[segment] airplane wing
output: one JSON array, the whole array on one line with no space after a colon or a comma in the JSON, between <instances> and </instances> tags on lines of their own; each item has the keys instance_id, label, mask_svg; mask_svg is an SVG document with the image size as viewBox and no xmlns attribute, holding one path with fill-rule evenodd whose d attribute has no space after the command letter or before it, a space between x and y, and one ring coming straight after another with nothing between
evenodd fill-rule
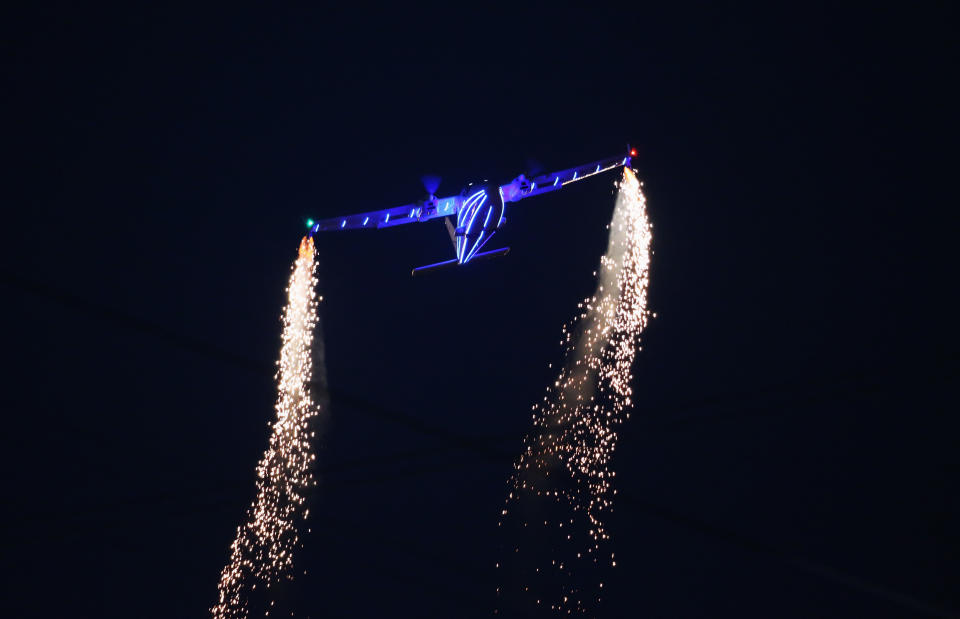
<instances>
[{"instance_id":1,"label":"airplane wing","mask_svg":"<svg viewBox=\"0 0 960 619\"><path fill-rule=\"evenodd\" d=\"M386 209L321 220L315 222L311 229L311 234L323 231L348 230L370 228L382 228L411 223L426 221L438 217L455 216L462 202L462 197L458 195L432 200L427 200Z\"/></svg>"},{"instance_id":2,"label":"airplane wing","mask_svg":"<svg viewBox=\"0 0 960 619\"><path fill-rule=\"evenodd\" d=\"M311 235L323 231L349 230L370 228L376 229L411 223L427 221L439 217L456 216L466 200L462 194L441 198L429 199L388 209L373 211L321 220L314 223L310 230ZM522 175L499 188L504 203L513 202L560 189L569 184L618 167L629 166L636 151L630 150L627 154L608 158L529 179Z\"/></svg>"},{"instance_id":3,"label":"airplane wing","mask_svg":"<svg viewBox=\"0 0 960 619\"><path fill-rule=\"evenodd\" d=\"M635 155L636 150L630 150L627 154L608 158L571 168L538 176L532 179L527 179L522 176L508 184L500 187L504 202L516 202L522 199L558 190L567 185L604 172L612 169L631 165L631 157Z\"/></svg>"}]
</instances>

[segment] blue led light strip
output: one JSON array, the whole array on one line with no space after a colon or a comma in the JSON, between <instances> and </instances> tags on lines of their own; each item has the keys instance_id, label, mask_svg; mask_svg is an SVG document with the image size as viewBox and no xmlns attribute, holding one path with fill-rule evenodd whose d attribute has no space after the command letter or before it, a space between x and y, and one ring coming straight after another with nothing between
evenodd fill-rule
<instances>
[{"instance_id":1,"label":"blue led light strip","mask_svg":"<svg viewBox=\"0 0 960 619\"><path fill-rule=\"evenodd\" d=\"M462 228L464 220L469 216L470 212L476 202L486 197L486 192L481 189L469 197L457 213L457 229ZM466 229L463 235L463 242L458 245L457 254L457 262L463 265L463 257L467 249L467 233L470 229ZM457 240L461 239L458 235Z\"/></svg>"},{"instance_id":2,"label":"blue led light strip","mask_svg":"<svg viewBox=\"0 0 960 619\"><path fill-rule=\"evenodd\" d=\"M459 247L457 254L458 262L463 263L467 261L464 258L467 246L467 237L477 213L487 199L486 192L481 189L470 196L458 212L458 229L462 227L465 219L470 216L470 221L465 230L463 236L463 242Z\"/></svg>"},{"instance_id":3,"label":"blue led light strip","mask_svg":"<svg viewBox=\"0 0 960 619\"><path fill-rule=\"evenodd\" d=\"M434 218L456 215L457 226L461 228L467 225L467 235L473 235L472 224L480 208L488 204L489 200L484 204L482 190L475 189L473 194L466 196L462 194L438 199L431 197L430 208L423 208L425 203L419 202L377 211L372 211L311 222L310 235L326 231L389 227L404 224L427 221ZM631 164L631 156L622 154L612 158L590 162L583 165L549 173L525 181L522 177L514 180L501 188L501 195L505 202L513 202L559 189L565 185L622 166L628 168ZM493 234L488 228L480 240L474 237L473 242L460 241L458 251L458 261L463 262L470 260ZM503 216L495 223L491 213L490 220L484 227L491 225L498 227L506 220Z\"/></svg>"},{"instance_id":4,"label":"blue led light strip","mask_svg":"<svg viewBox=\"0 0 960 619\"><path fill-rule=\"evenodd\" d=\"M594 172L586 174L582 176L577 177L577 172L575 169L573 177L571 180L563 182L560 186L564 186L573 182L577 181L582 180L591 176L602 173L614 168L621 167L622 164L615 163L605 168L600 169L598 164L597 168Z\"/></svg>"},{"instance_id":5,"label":"blue led light strip","mask_svg":"<svg viewBox=\"0 0 960 619\"><path fill-rule=\"evenodd\" d=\"M484 221L483 227L471 250L467 254L467 256L464 262L469 262L481 246L481 242L487 230L487 226L493 209L492 205L488 207L488 211ZM477 211L479 213L479 207Z\"/></svg>"}]
</instances>

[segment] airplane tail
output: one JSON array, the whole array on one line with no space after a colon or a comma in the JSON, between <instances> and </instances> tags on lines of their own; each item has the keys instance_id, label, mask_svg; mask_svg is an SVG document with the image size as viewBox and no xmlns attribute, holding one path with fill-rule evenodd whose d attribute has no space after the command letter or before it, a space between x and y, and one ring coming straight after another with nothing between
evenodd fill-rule
<instances>
[{"instance_id":1,"label":"airplane tail","mask_svg":"<svg viewBox=\"0 0 960 619\"><path fill-rule=\"evenodd\" d=\"M415 276L458 266L459 264L457 258L445 261L419 267L412 269L411 275ZM477 260L490 259L504 256L509 253L510 247L504 247L499 249L478 253L469 261L472 262Z\"/></svg>"}]
</instances>

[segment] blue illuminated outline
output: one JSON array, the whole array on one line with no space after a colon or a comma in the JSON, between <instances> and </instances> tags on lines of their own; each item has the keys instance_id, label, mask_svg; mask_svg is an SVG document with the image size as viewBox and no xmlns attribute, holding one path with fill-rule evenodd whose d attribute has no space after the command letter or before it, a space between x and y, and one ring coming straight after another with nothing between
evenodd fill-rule
<instances>
[{"instance_id":1,"label":"blue illuminated outline","mask_svg":"<svg viewBox=\"0 0 960 619\"><path fill-rule=\"evenodd\" d=\"M467 257L463 262L465 263L470 261L475 254L478 249L480 245L480 241L481 241L484 235L485 231L481 230L480 234L477 239L473 247L467 256Z\"/></svg>"},{"instance_id":2,"label":"blue illuminated outline","mask_svg":"<svg viewBox=\"0 0 960 619\"><path fill-rule=\"evenodd\" d=\"M488 210L483 226L478 237L470 251L467 254L464 263L469 262L470 260L475 254L481 245L480 243L484 236L491 216L492 215L493 205L491 205ZM478 213L480 208L482 208L482 203L476 212ZM475 212L474 218L476 216ZM472 227L472 220L471 225Z\"/></svg>"},{"instance_id":3,"label":"blue illuminated outline","mask_svg":"<svg viewBox=\"0 0 960 619\"><path fill-rule=\"evenodd\" d=\"M470 231L473 230L473 222L476 220L481 208L483 208L483 203L487 201L487 192L484 192L480 199L480 203L473 207L473 214L470 218L470 223L467 224L467 229L463 236L465 240L470 240ZM467 253L467 257L462 261L469 262L470 260L470 256L477 247L477 243L481 242L478 236L477 239L474 243L472 249ZM483 231L481 231L479 236L483 236ZM466 248L466 243L463 244L464 248Z\"/></svg>"},{"instance_id":4,"label":"blue illuminated outline","mask_svg":"<svg viewBox=\"0 0 960 619\"><path fill-rule=\"evenodd\" d=\"M465 232L465 239L468 239L474 222L479 211L486 199L486 196L484 195L476 206L472 208L472 214L469 222L467 225Z\"/></svg>"},{"instance_id":5,"label":"blue illuminated outline","mask_svg":"<svg viewBox=\"0 0 960 619\"><path fill-rule=\"evenodd\" d=\"M474 241L473 246L467 254L467 259L463 262L469 262L476 255L478 248L479 250L482 246L479 242L483 240L483 235L487 233L486 224L484 224L484 227L480 229L480 233L477 237L477 241ZM487 212L487 221L491 220L490 219L490 213L493 209L492 205Z\"/></svg>"},{"instance_id":6,"label":"blue illuminated outline","mask_svg":"<svg viewBox=\"0 0 960 619\"><path fill-rule=\"evenodd\" d=\"M487 197L484 191L478 204L475 205L472 210L472 215L470 221L467 226L466 235L469 236L470 231L478 213L481 208L486 201Z\"/></svg>"},{"instance_id":7,"label":"blue illuminated outline","mask_svg":"<svg viewBox=\"0 0 960 619\"><path fill-rule=\"evenodd\" d=\"M492 238L495 233L491 233L486 239L483 243L481 243L477 250L472 257L476 257L476 256L486 245Z\"/></svg>"},{"instance_id":8,"label":"blue illuminated outline","mask_svg":"<svg viewBox=\"0 0 960 619\"><path fill-rule=\"evenodd\" d=\"M457 228L462 227L468 214L471 203L472 202L468 199L460 208L457 214Z\"/></svg>"},{"instance_id":9,"label":"blue illuminated outline","mask_svg":"<svg viewBox=\"0 0 960 619\"><path fill-rule=\"evenodd\" d=\"M485 241L484 237L491 215L492 215L493 205L491 204L486 215L483 227L472 249L468 254L466 260L463 262L469 262L477 253L490 239L495 234L492 231ZM498 223L497 228L501 225L505 219L503 215L505 212L505 205L503 197L503 192L502 188L498 188L498 193L500 197L500 204L503 205L501 213L501 217Z\"/></svg>"},{"instance_id":10,"label":"blue illuminated outline","mask_svg":"<svg viewBox=\"0 0 960 619\"><path fill-rule=\"evenodd\" d=\"M483 189L470 196L466 201L461 209L459 213L461 219L465 219L470 209L480 197L483 192Z\"/></svg>"},{"instance_id":11,"label":"blue illuminated outline","mask_svg":"<svg viewBox=\"0 0 960 619\"><path fill-rule=\"evenodd\" d=\"M458 213L458 225L461 224L466 217L469 210L474 203L484 191L480 190L469 197L464 203Z\"/></svg>"},{"instance_id":12,"label":"blue illuminated outline","mask_svg":"<svg viewBox=\"0 0 960 619\"><path fill-rule=\"evenodd\" d=\"M473 184L475 191L468 195L469 187L464 193L444 199L438 199L432 195L409 208L405 206L384 211L342 217L338 228L332 228L336 219L319 222L307 219L309 233L311 236L325 230L345 229L348 223L355 228L357 223L362 227L380 227L389 226L392 216L395 225L399 223L410 223L438 216L452 217L447 222L456 221L461 232L454 240L458 259L462 264L472 259L507 220L503 214L495 223L492 216L493 206L489 205L491 187L485 180L482 189ZM582 176L578 167L554 173L554 182L549 184L549 175L544 175L544 185L522 175L504 187L499 187L502 203L507 203L503 196L508 195L510 200L519 200L549 186L557 187L620 167L630 167L632 158L629 154L618 160L614 158L593 162L594 169L591 173L586 163ZM474 238L473 228L484 205L489 208L484 217L482 228ZM385 217L378 222L374 220L381 214ZM527 182L527 191L523 191L522 184ZM409 221L401 221L406 217Z\"/></svg>"},{"instance_id":13,"label":"blue illuminated outline","mask_svg":"<svg viewBox=\"0 0 960 619\"><path fill-rule=\"evenodd\" d=\"M482 204L486 198L486 192L482 189L476 192L469 197L458 212L457 227L460 228L468 216L470 216L470 211L473 210L473 216L481 206L476 206L478 201ZM461 264L465 262L464 258L466 253L467 243L467 235L472 224L473 220L472 218L463 236L463 241L458 248L457 255L458 260Z\"/></svg>"}]
</instances>

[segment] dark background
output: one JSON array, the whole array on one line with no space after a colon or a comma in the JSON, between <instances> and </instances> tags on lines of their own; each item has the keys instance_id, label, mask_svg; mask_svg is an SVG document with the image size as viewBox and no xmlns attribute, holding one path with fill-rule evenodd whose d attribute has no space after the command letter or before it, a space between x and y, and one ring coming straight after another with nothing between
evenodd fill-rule
<instances>
[{"instance_id":1,"label":"dark background","mask_svg":"<svg viewBox=\"0 0 960 619\"><path fill-rule=\"evenodd\" d=\"M4 54L3 344L4 616L201 617L212 604L229 544L253 494L254 471L272 419L283 291L305 220L403 204L421 195L420 174L442 174L441 196L477 179L509 180L535 160L550 171L614 154L631 142L655 227L650 306L656 313L637 364L635 415L622 429L615 465L622 495L610 523L618 565L601 617L899 617L960 615L955 375L952 318L952 239L942 212L952 208L956 13L950 3L853 10L804 3L791 10L613 5L447 8L94 9L71 3L41 3L0 20ZM614 200L610 175L516 206L496 241L514 248L505 259L411 280L409 268L450 257L450 243L441 223L320 237L322 318L332 402L319 456L321 479L300 565L309 571L282 592L280 607L313 617L469 617L490 615L496 583L497 520L513 458L559 355L559 329L590 291Z\"/></svg>"}]
</instances>

